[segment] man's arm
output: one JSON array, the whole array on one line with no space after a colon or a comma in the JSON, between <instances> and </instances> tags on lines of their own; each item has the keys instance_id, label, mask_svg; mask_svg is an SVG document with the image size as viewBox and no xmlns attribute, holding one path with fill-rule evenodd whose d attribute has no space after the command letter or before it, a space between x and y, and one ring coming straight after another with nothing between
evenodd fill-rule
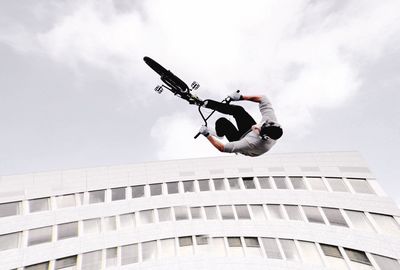
<instances>
[{"instance_id":1,"label":"man's arm","mask_svg":"<svg viewBox=\"0 0 400 270\"><path fill-rule=\"evenodd\" d=\"M262 95L252 96L246 96L242 95L242 100L252 101L253 102L260 103L263 97Z\"/></svg>"},{"instance_id":2,"label":"man's arm","mask_svg":"<svg viewBox=\"0 0 400 270\"><path fill-rule=\"evenodd\" d=\"M221 152L225 151L224 150L224 144L213 136L212 135L208 135L207 138L210 143Z\"/></svg>"}]
</instances>

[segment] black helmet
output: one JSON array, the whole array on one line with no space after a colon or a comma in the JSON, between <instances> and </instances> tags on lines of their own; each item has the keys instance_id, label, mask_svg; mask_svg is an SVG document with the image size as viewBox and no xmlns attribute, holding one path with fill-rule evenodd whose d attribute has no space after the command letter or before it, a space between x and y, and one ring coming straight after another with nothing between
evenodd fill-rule
<instances>
[{"instance_id":1,"label":"black helmet","mask_svg":"<svg viewBox=\"0 0 400 270\"><path fill-rule=\"evenodd\" d=\"M266 140L269 138L275 140L279 139L283 134L283 131L279 124L276 123L271 121L266 121L261 127L260 132L260 136L262 140Z\"/></svg>"}]
</instances>

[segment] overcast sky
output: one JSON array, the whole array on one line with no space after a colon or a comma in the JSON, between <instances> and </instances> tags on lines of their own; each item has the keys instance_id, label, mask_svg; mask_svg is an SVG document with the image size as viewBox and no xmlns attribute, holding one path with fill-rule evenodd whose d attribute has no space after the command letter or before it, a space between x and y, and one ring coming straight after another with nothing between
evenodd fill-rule
<instances>
[{"instance_id":1,"label":"overcast sky","mask_svg":"<svg viewBox=\"0 0 400 270\"><path fill-rule=\"evenodd\" d=\"M152 90L158 83L158 77L142 61L143 56L148 55L172 70L189 84L194 80L202 84L197 94L203 98L222 99L237 88L246 94L266 94L272 100L279 120L285 131L284 136L271 153L359 150L385 190L400 203L400 123L399 119L400 81L400 0L341 1L300 1L171 0L35 1L0 1L0 175L170 159L221 155L203 138L192 140L202 122L195 108L165 92L160 96ZM257 105L241 102L259 119Z\"/></svg>"}]
</instances>

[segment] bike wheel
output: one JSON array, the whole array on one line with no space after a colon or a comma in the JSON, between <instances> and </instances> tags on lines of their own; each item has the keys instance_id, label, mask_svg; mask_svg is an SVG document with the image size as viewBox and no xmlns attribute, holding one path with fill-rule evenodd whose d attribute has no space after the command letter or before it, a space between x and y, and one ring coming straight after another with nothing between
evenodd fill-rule
<instances>
[{"instance_id":1,"label":"bike wheel","mask_svg":"<svg viewBox=\"0 0 400 270\"><path fill-rule=\"evenodd\" d=\"M147 65L151 68L157 73L161 76L162 76L168 73L168 70L163 67L158 63L154 60L149 57L145 56L143 59Z\"/></svg>"}]
</instances>

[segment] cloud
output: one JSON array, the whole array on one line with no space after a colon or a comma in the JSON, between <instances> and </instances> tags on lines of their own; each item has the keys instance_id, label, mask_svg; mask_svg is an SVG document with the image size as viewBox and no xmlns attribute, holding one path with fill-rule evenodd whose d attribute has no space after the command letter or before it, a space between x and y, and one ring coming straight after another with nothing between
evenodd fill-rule
<instances>
[{"instance_id":1,"label":"cloud","mask_svg":"<svg viewBox=\"0 0 400 270\"><path fill-rule=\"evenodd\" d=\"M275 105L279 120L285 128L285 136L304 136L313 123L313 116L319 110L336 108L352 97L360 90L363 80L359 73L360 67L379 58L382 54L388 41L399 37L398 15L400 4L397 0L388 0L383 2L369 1L347 1L343 4L336 1L275 1L255 0L250 4L244 1L232 0L211 1L163 0L134 1L129 7L116 5L114 1L84 1L69 8L67 13L58 15L49 28L31 35L31 46L35 46L54 60L79 70L81 63L109 71L123 85L135 92L139 92L143 100L150 96L151 91L143 91L143 88L152 88L157 77L143 64L142 57L148 55L158 60L187 81L198 80L202 85L199 96L220 99L233 90L239 88L246 93L268 94ZM166 129L162 129L164 117L154 123L153 134L161 133L159 157L176 157L177 145L190 138L183 143L192 145L191 132L195 129L189 119L172 112L167 120L172 124ZM26 37L14 41L26 42ZM202 153L203 146L196 150Z\"/></svg>"}]
</instances>

